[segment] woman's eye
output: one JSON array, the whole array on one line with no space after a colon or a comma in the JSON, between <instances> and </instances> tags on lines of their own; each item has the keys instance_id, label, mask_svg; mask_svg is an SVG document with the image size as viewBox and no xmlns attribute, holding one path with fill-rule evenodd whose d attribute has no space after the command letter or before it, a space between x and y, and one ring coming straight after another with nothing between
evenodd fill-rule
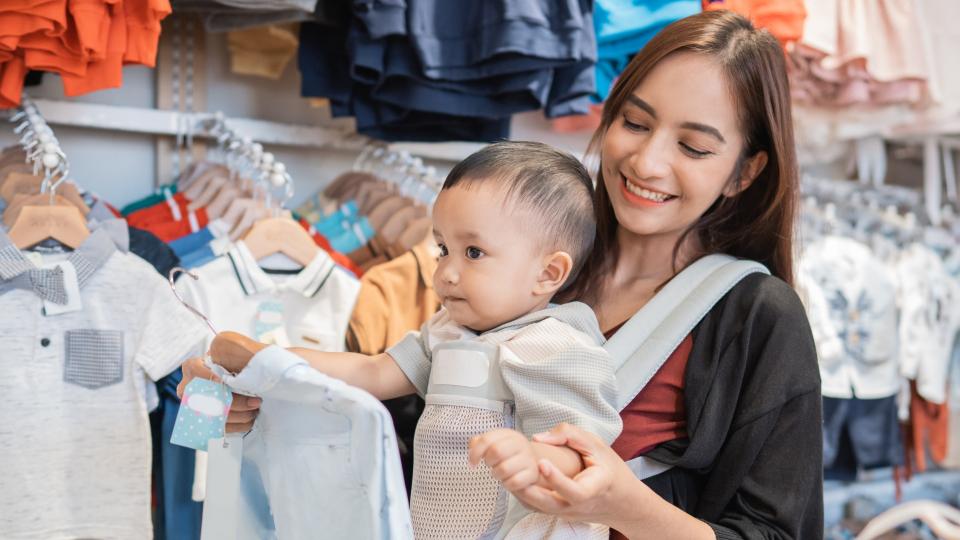
<instances>
[{"instance_id":1,"label":"woman's eye","mask_svg":"<svg viewBox=\"0 0 960 540\"><path fill-rule=\"evenodd\" d=\"M680 145L687 153L694 157L699 158L705 157L712 154L712 152L699 150L685 143L681 142Z\"/></svg>"},{"instance_id":2,"label":"woman's eye","mask_svg":"<svg viewBox=\"0 0 960 540\"><path fill-rule=\"evenodd\" d=\"M624 116L623 123L624 127L630 131L637 132L642 132L647 130L646 126L632 122L625 117Z\"/></svg>"},{"instance_id":3,"label":"woman's eye","mask_svg":"<svg viewBox=\"0 0 960 540\"><path fill-rule=\"evenodd\" d=\"M478 248L474 247L467 247L466 254L467 258L475 260L480 258L484 255L483 251Z\"/></svg>"},{"instance_id":4,"label":"woman's eye","mask_svg":"<svg viewBox=\"0 0 960 540\"><path fill-rule=\"evenodd\" d=\"M449 254L448 253L447 248L444 244L439 244L440 257L444 257Z\"/></svg>"}]
</instances>

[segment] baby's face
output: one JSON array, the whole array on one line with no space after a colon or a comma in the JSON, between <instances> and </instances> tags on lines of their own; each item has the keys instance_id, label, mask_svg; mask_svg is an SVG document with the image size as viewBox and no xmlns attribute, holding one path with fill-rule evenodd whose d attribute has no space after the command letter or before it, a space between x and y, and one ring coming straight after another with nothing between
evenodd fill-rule
<instances>
[{"instance_id":1,"label":"baby's face","mask_svg":"<svg viewBox=\"0 0 960 540\"><path fill-rule=\"evenodd\" d=\"M543 270L544 250L540 243L533 213L504 198L503 191L493 183L465 186L461 185L442 191L435 204L433 214L435 238L442 251L434 278L434 287L442 303L456 323L478 332L486 331L530 312L545 300L534 293L538 278Z\"/></svg>"}]
</instances>

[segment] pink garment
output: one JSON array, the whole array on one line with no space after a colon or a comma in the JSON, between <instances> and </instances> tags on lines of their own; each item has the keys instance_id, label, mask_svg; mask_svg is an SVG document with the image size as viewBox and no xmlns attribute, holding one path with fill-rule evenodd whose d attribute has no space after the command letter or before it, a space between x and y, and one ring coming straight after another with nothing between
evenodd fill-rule
<instances>
[{"instance_id":1,"label":"pink garment","mask_svg":"<svg viewBox=\"0 0 960 540\"><path fill-rule=\"evenodd\" d=\"M791 78L791 88L795 101L802 104L829 107L906 105L925 107L935 100L930 82L933 76L928 48L924 42L918 0L808 0L806 6L808 13L801 42L792 47L788 55L788 65Z\"/></svg>"}]
</instances>

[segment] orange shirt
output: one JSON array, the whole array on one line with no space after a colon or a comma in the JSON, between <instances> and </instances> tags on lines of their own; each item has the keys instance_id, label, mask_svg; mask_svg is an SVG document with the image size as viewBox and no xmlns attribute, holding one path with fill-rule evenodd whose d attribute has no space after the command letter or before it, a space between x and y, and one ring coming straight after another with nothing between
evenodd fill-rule
<instances>
[{"instance_id":1,"label":"orange shirt","mask_svg":"<svg viewBox=\"0 0 960 540\"><path fill-rule=\"evenodd\" d=\"M66 95L71 97L103 89L120 87L122 83L122 66L130 63L155 67L162 20L172 12L169 0L0 0L0 108L9 108L19 104L23 86L23 78L28 70L47 71L61 74Z\"/></svg>"}]
</instances>

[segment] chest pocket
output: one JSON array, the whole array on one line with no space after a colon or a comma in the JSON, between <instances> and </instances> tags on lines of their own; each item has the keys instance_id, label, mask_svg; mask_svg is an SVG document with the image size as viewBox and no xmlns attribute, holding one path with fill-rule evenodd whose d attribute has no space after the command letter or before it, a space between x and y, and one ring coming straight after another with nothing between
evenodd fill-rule
<instances>
[{"instance_id":1,"label":"chest pocket","mask_svg":"<svg viewBox=\"0 0 960 540\"><path fill-rule=\"evenodd\" d=\"M124 340L122 331L112 330L81 329L66 331L65 336L65 349L64 378L66 382L90 389L97 389L119 383L123 377Z\"/></svg>"}]
</instances>

